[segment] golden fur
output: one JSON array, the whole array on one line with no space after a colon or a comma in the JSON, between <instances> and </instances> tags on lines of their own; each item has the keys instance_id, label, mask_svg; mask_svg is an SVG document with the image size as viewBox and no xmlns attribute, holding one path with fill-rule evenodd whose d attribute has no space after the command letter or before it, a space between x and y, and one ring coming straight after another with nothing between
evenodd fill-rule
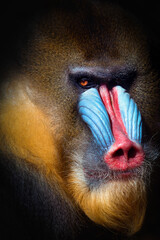
<instances>
[{"instance_id":1,"label":"golden fur","mask_svg":"<svg viewBox=\"0 0 160 240\"><path fill-rule=\"evenodd\" d=\"M80 206L89 218L93 221L105 227L114 229L124 233L128 235L131 235L138 231L142 225L146 209L146 195L145 186L143 182L137 179L133 179L128 181L123 180L107 182L107 183L95 189L89 189L83 181L77 178L74 170L69 179L70 189L74 197Z\"/></svg>"},{"instance_id":2,"label":"golden fur","mask_svg":"<svg viewBox=\"0 0 160 240\"><path fill-rule=\"evenodd\" d=\"M1 151L5 153L11 154L19 159L24 159L28 162L32 164L39 169L43 170L47 174L51 173L58 178L57 172L57 168L58 152L53 138L50 124L49 120L45 114L36 106L32 102L27 95L26 91L24 89L19 83L14 82L6 86L5 91L6 96L0 104L0 141Z\"/></svg>"}]
</instances>

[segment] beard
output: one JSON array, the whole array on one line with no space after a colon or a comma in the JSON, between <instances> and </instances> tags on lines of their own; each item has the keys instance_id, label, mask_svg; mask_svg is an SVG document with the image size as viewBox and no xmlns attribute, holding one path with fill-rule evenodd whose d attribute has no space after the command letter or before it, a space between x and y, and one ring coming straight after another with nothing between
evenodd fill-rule
<instances>
[{"instance_id":1,"label":"beard","mask_svg":"<svg viewBox=\"0 0 160 240\"><path fill-rule=\"evenodd\" d=\"M83 171L76 171L72 171L72 173L68 179L69 181L70 190L74 199L78 204L79 206L88 217L90 219L94 222L105 227L122 233L127 235L131 235L137 232L141 228L144 218L146 210L146 186L145 181L141 178L136 177L125 179L114 179L95 187L95 188L89 186L86 181Z\"/></svg>"}]
</instances>

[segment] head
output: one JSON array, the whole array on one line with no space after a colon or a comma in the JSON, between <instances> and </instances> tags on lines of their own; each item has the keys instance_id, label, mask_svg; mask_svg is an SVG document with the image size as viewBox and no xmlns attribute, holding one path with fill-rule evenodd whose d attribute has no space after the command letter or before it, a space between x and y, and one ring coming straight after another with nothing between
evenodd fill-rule
<instances>
[{"instance_id":1,"label":"head","mask_svg":"<svg viewBox=\"0 0 160 240\"><path fill-rule=\"evenodd\" d=\"M21 73L17 79L9 83L15 98L19 99L19 109L24 105L26 116L23 122L25 127L18 123L17 127L20 135L23 130L27 144L23 144L15 138L12 145L20 144L31 156L25 160L38 166L46 175L50 183L54 185L53 179L60 187L60 192L64 192L78 211L83 212L94 222L101 225L130 235L138 231L142 224L146 209L146 192L151 166L154 159L151 159L153 149L149 140L157 130L155 122L158 110L157 100L159 96L155 72L153 71L150 63L147 42L141 28L134 19L118 7L107 4L98 5L92 4L88 1L73 2L71 6L59 3L39 20L35 22L33 31L28 42L27 50L22 50ZM32 134L27 128L28 117L32 119L33 129ZM40 159L38 164L35 160L35 154ZM20 158L22 157L25 151L21 151ZM18 153L12 149L13 155ZM150 156L145 150L149 149ZM23 110L19 115L23 115ZM18 111L16 106L16 115Z\"/></svg>"}]
</instances>

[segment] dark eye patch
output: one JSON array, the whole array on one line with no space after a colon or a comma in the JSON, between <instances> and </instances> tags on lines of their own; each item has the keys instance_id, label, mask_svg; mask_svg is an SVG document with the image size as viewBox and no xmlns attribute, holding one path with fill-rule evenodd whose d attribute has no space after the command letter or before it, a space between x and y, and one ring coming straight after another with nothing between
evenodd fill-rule
<instances>
[{"instance_id":1,"label":"dark eye patch","mask_svg":"<svg viewBox=\"0 0 160 240\"><path fill-rule=\"evenodd\" d=\"M77 84L82 88L88 89L94 87L96 87L98 83L90 77L91 78L85 77L83 77L77 80Z\"/></svg>"},{"instance_id":2,"label":"dark eye patch","mask_svg":"<svg viewBox=\"0 0 160 240\"><path fill-rule=\"evenodd\" d=\"M71 81L79 87L85 89L90 89L88 88L96 87L98 84L98 82L96 78L92 74L86 73L87 74L81 73L77 73L75 74L70 74L69 78L70 78Z\"/></svg>"}]
</instances>

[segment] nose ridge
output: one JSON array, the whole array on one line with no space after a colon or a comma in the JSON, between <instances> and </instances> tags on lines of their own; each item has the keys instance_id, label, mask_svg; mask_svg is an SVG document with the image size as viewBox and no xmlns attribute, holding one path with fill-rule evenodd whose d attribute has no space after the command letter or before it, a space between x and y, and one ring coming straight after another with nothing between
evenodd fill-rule
<instances>
[{"instance_id":1,"label":"nose ridge","mask_svg":"<svg viewBox=\"0 0 160 240\"><path fill-rule=\"evenodd\" d=\"M133 169L141 166L144 159L144 152L140 144L141 140L141 116L136 104L134 102L128 93L126 93L124 89L119 86L115 87L109 91L105 85L102 85L99 90L100 91L100 95L103 101L110 118L112 131L113 135L115 141L110 148L104 155L104 160L107 164L110 169L115 170L123 171Z\"/></svg>"},{"instance_id":2,"label":"nose ridge","mask_svg":"<svg viewBox=\"0 0 160 240\"><path fill-rule=\"evenodd\" d=\"M144 159L144 153L142 148L141 145L129 139L124 133L120 132L119 132L118 136L108 152L104 155L104 160L107 164L111 170L124 170L122 171L133 169L137 167L141 166L142 163Z\"/></svg>"}]
</instances>

